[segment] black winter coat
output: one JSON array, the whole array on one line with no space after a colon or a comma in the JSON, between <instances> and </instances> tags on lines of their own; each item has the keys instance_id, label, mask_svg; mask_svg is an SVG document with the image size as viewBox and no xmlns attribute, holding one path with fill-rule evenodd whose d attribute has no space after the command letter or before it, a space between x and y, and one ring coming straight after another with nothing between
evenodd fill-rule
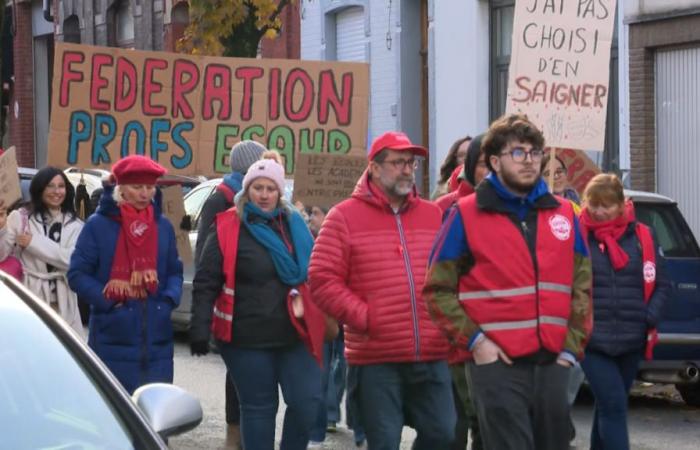
<instances>
[{"instance_id":1,"label":"black winter coat","mask_svg":"<svg viewBox=\"0 0 700 450\"><path fill-rule=\"evenodd\" d=\"M588 238L593 270L593 296L594 318L593 331L586 350L599 352L612 356L616 356L635 351L643 351L646 340L646 333L649 328L656 326L661 317L663 306L670 294L671 286L666 270L664 258L661 254L654 235L654 243L656 250L656 287L647 305L644 301L643 267L641 245L635 233L635 223L631 223L618 242L629 257L628 265L619 271L614 270L606 252L602 252L600 242L595 239L594 234L590 232Z\"/></svg>"}]
</instances>

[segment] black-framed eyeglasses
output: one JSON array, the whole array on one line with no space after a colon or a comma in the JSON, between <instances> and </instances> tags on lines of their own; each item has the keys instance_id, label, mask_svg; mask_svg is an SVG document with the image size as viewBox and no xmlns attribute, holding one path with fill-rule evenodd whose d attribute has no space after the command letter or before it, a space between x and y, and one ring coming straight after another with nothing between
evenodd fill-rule
<instances>
[{"instance_id":1,"label":"black-framed eyeglasses","mask_svg":"<svg viewBox=\"0 0 700 450\"><path fill-rule=\"evenodd\" d=\"M415 158L407 159L400 158L395 160L386 160L381 162L380 164L390 164L396 170L404 170L407 166L414 170L418 167L418 162Z\"/></svg>"},{"instance_id":2,"label":"black-framed eyeglasses","mask_svg":"<svg viewBox=\"0 0 700 450\"><path fill-rule=\"evenodd\" d=\"M520 163L526 161L528 154L532 162L536 163L541 161L544 155L544 149L534 148L528 151L521 147L516 147L510 150L502 152L501 155L510 155L513 161Z\"/></svg>"}]
</instances>

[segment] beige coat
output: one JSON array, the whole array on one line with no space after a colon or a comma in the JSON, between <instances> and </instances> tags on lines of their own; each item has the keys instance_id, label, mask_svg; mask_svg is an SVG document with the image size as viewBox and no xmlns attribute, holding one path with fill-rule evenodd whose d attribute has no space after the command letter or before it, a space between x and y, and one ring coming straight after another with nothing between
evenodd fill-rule
<instances>
[{"instance_id":1,"label":"beige coat","mask_svg":"<svg viewBox=\"0 0 700 450\"><path fill-rule=\"evenodd\" d=\"M84 332L81 322L78 306L77 295L69 288L66 276L70 262L70 258L83 225L80 219L70 220L62 214L55 216L47 225L47 230L53 222L62 222L62 229L60 243L55 242L45 235L44 226L35 216L28 217L25 209L19 209L9 214L6 226L0 230L0 261L12 254L21 261L24 272L24 283L34 294L54 307L62 317L80 336L84 338ZM16 236L27 231L33 235L30 244L24 249L16 245ZM56 294L51 292L51 280L56 280ZM54 271L48 272L47 263L54 267Z\"/></svg>"}]
</instances>

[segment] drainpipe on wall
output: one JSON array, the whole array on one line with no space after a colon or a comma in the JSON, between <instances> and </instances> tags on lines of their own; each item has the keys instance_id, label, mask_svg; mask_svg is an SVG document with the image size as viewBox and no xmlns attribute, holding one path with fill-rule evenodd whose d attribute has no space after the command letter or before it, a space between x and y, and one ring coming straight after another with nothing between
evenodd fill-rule
<instances>
[{"instance_id":1,"label":"drainpipe on wall","mask_svg":"<svg viewBox=\"0 0 700 450\"><path fill-rule=\"evenodd\" d=\"M50 7L51 9L50 4L51 0L43 0L43 16L45 20L52 23L54 22L54 18L51 14Z\"/></svg>"}]
</instances>

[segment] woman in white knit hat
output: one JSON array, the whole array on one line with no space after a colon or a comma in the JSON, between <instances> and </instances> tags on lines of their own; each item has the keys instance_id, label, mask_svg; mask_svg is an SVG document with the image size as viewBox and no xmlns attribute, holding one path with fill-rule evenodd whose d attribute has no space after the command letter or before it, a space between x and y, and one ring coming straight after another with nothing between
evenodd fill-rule
<instances>
[{"instance_id":1,"label":"woman in white knit hat","mask_svg":"<svg viewBox=\"0 0 700 450\"><path fill-rule=\"evenodd\" d=\"M196 355L207 354L210 329L218 342L222 357L236 384L241 406L241 428L245 450L268 449L274 446L276 412L278 408L278 390L280 386L287 406L280 450L304 450L307 445L320 400L320 365L325 327L324 316L311 301L306 285L308 264L313 243L312 235L298 212L283 199L284 185L284 168L274 160L262 160L251 164L243 180L242 189L235 197L235 208L218 215L215 222L216 230L207 237L193 283L193 315L191 325L191 352Z\"/></svg>"}]
</instances>

